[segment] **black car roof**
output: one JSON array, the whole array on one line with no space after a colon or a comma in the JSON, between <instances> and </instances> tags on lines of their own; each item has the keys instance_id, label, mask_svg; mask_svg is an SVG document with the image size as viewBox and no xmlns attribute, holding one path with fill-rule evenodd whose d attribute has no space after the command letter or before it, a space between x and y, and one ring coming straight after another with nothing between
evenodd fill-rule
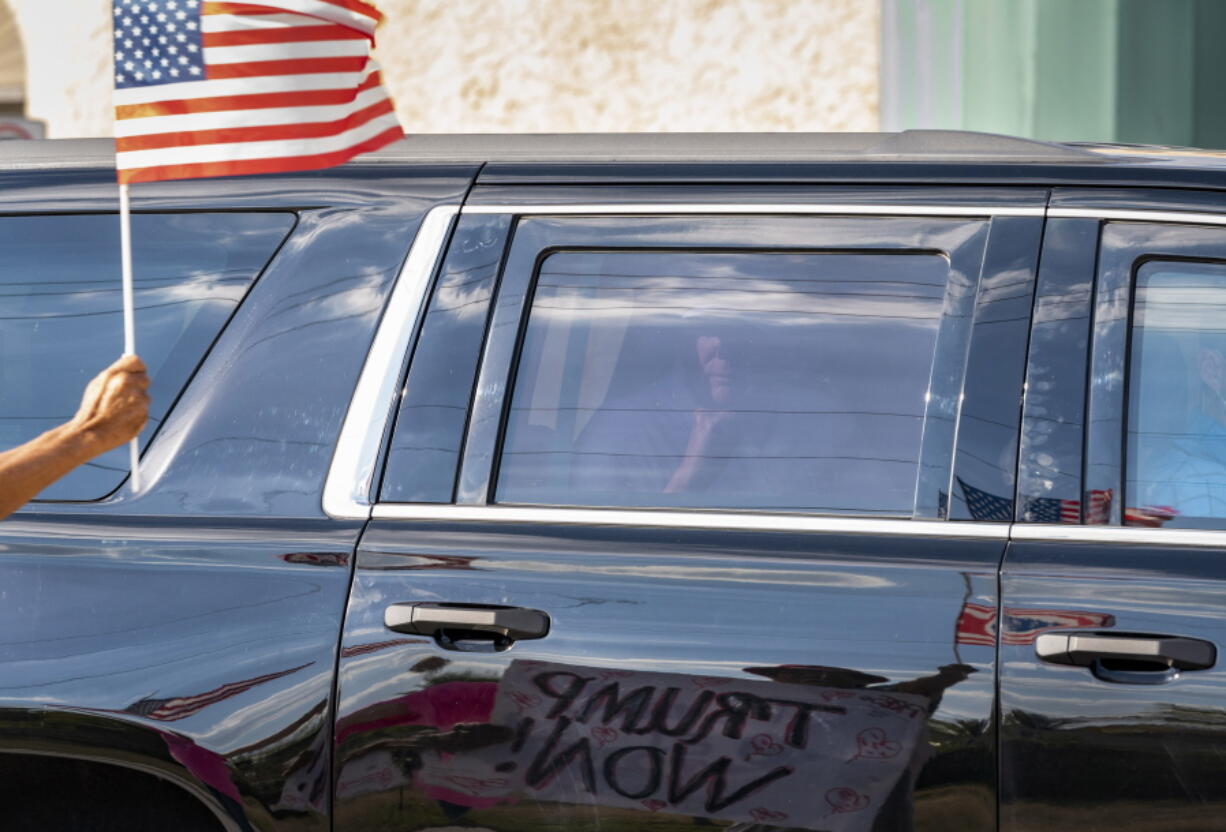
<instances>
[{"instance_id":1,"label":"black car roof","mask_svg":"<svg viewBox=\"0 0 1226 832\"><path fill-rule=\"evenodd\" d=\"M1025 183L1125 185L1226 188L1226 151L1146 146L1052 143L993 134L957 131L917 130L891 133L417 134L349 163L353 166L392 165L484 164L483 180L494 183L557 181L659 181L679 178L730 181L896 181L939 180ZM112 139L0 141L0 171L114 169Z\"/></svg>"}]
</instances>

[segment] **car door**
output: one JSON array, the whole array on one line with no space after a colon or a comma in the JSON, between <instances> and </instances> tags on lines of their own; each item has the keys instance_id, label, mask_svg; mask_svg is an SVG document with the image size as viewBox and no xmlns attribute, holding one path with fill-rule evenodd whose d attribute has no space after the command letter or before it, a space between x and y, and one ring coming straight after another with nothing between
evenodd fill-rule
<instances>
[{"instance_id":1,"label":"car door","mask_svg":"<svg viewBox=\"0 0 1226 832\"><path fill-rule=\"evenodd\" d=\"M336 738L336 828L681 829L701 825L794 829L996 829L994 728L996 576L1010 521L1021 381L1044 193L937 189L686 189L540 189L477 189L459 216L407 372L377 504L359 547L341 653ZM330 483L334 514L365 517L369 466L349 458ZM374 397L351 412L341 443L382 435L390 400ZM400 372L400 359L384 354L364 371L363 384ZM416 315L405 312L394 326L407 349ZM424 278L436 255L414 250Z\"/></svg>"},{"instance_id":2,"label":"car door","mask_svg":"<svg viewBox=\"0 0 1226 832\"><path fill-rule=\"evenodd\" d=\"M1221 486L1226 475L1222 418L1223 322L1226 309L1226 216L1220 195L1068 191L1055 193L1045 238L1030 354L1019 482L1019 518L1003 569L1001 663L1001 817L1004 830L1221 829L1226 779L1222 750L1226 680L1216 650L1226 642L1226 584L1222 564L1226 542Z\"/></svg>"}]
</instances>

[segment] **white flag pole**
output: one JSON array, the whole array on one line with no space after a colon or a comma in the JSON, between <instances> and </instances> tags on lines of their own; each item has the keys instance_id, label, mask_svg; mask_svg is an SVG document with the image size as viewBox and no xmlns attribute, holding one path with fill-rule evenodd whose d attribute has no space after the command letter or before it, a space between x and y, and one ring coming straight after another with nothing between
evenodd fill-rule
<instances>
[{"instance_id":1,"label":"white flag pole","mask_svg":"<svg viewBox=\"0 0 1226 832\"><path fill-rule=\"evenodd\" d=\"M124 341L124 355L135 355L135 337L134 298L131 241L131 224L129 190L128 184L119 184L120 200L122 291ZM134 492L139 491L141 487L139 468L139 439L134 437L129 444L131 476L131 485Z\"/></svg>"}]
</instances>

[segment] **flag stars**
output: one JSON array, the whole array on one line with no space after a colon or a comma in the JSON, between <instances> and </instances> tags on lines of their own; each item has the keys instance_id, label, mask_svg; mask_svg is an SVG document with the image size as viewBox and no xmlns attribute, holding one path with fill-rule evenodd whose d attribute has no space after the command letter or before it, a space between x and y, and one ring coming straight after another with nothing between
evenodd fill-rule
<instances>
[{"instance_id":1,"label":"flag stars","mask_svg":"<svg viewBox=\"0 0 1226 832\"><path fill-rule=\"evenodd\" d=\"M205 78L202 27L198 16L203 6L199 0L112 0L114 16L114 47L115 85L123 87L145 86Z\"/></svg>"}]
</instances>

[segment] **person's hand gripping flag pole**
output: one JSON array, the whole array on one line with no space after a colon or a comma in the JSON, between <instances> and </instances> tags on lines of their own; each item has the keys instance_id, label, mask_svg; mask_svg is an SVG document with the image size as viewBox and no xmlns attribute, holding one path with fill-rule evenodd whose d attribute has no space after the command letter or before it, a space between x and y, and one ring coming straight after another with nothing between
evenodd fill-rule
<instances>
[{"instance_id":1,"label":"person's hand gripping flag pole","mask_svg":"<svg viewBox=\"0 0 1226 832\"><path fill-rule=\"evenodd\" d=\"M135 309L131 257L129 185L136 182L282 172L330 167L404 137L370 52L382 14L362 0L259 0L255 2L204 2L200 0L113 0L116 159L120 192L125 354L135 354ZM140 490L138 441L131 441L132 490Z\"/></svg>"}]
</instances>

